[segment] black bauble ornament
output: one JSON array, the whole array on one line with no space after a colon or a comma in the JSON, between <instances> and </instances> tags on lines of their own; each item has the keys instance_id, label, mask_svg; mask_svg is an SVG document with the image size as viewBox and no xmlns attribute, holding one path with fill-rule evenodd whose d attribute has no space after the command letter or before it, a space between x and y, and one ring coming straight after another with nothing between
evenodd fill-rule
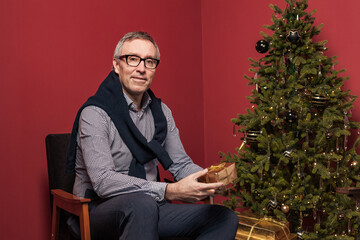
<instances>
[{"instance_id":1,"label":"black bauble ornament","mask_svg":"<svg viewBox=\"0 0 360 240\"><path fill-rule=\"evenodd\" d=\"M292 158L291 153L292 155L293 151L292 149L287 149L283 152L283 156L284 156L289 159L291 159Z\"/></svg>"},{"instance_id":2,"label":"black bauble ornament","mask_svg":"<svg viewBox=\"0 0 360 240\"><path fill-rule=\"evenodd\" d=\"M305 231L301 228L300 227L297 231L297 239L305 239L303 238L304 232Z\"/></svg>"},{"instance_id":3,"label":"black bauble ornament","mask_svg":"<svg viewBox=\"0 0 360 240\"><path fill-rule=\"evenodd\" d=\"M266 53L268 51L269 47L269 42L268 42L264 40L259 40L256 44L255 49L256 47L256 50L260 53Z\"/></svg>"},{"instance_id":4,"label":"black bauble ornament","mask_svg":"<svg viewBox=\"0 0 360 240\"><path fill-rule=\"evenodd\" d=\"M246 141L251 144L259 142L256 140L257 136L258 136L262 133L261 131L253 130L248 130L246 134Z\"/></svg>"},{"instance_id":5,"label":"black bauble ornament","mask_svg":"<svg viewBox=\"0 0 360 240\"><path fill-rule=\"evenodd\" d=\"M315 94L312 97L312 101L313 105L315 105L317 107L324 107L327 103L327 97L325 95Z\"/></svg>"},{"instance_id":6,"label":"black bauble ornament","mask_svg":"<svg viewBox=\"0 0 360 240\"><path fill-rule=\"evenodd\" d=\"M281 207L280 205L277 201L273 200L269 200L268 205L267 203L266 209L270 212L275 210L276 209L280 209Z\"/></svg>"},{"instance_id":7,"label":"black bauble ornament","mask_svg":"<svg viewBox=\"0 0 360 240\"><path fill-rule=\"evenodd\" d=\"M301 37L298 31L296 30L289 30L286 36L287 40L292 43L294 43L298 42Z\"/></svg>"}]
</instances>

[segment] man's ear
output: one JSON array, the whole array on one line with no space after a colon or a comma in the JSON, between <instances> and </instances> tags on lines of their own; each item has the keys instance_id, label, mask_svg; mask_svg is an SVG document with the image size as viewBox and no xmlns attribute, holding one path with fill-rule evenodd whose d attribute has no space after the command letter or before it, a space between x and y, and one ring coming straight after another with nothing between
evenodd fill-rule
<instances>
[{"instance_id":1,"label":"man's ear","mask_svg":"<svg viewBox=\"0 0 360 240\"><path fill-rule=\"evenodd\" d=\"M114 58L113 61L113 66L115 73L119 74L120 72L120 68L119 64L121 64L117 61L119 60Z\"/></svg>"}]
</instances>

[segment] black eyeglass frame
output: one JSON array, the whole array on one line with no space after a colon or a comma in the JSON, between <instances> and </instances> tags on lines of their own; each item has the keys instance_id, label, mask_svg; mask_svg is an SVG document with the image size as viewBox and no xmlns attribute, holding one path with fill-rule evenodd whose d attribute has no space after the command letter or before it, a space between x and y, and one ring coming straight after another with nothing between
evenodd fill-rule
<instances>
[{"instance_id":1,"label":"black eyeglass frame","mask_svg":"<svg viewBox=\"0 0 360 240\"><path fill-rule=\"evenodd\" d=\"M122 55L116 58L120 59L124 58L126 59L126 63L130 66L135 67L140 66L138 65L142 62L140 61L144 61L144 65L146 68L151 69L156 69L160 62L160 60L155 58L142 58L136 55ZM128 57L136 57L140 59L139 63L135 66L129 64L128 61ZM156 64L154 68L150 68L146 66L146 61L144 60L149 60L147 59L155 60L156 62Z\"/></svg>"}]
</instances>

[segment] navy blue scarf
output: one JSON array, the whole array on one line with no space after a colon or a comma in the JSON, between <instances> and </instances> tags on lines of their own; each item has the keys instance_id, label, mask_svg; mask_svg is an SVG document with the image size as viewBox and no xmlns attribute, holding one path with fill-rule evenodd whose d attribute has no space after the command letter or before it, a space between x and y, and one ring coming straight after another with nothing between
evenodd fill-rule
<instances>
[{"instance_id":1,"label":"navy blue scarf","mask_svg":"<svg viewBox=\"0 0 360 240\"><path fill-rule=\"evenodd\" d=\"M72 130L70 143L68 151L66 166L66 171L69 173L74 173L75 167L77 140L76 142L79 123L79 118L82 110L89 105L93 105L102 108L110 117L118 131L122 139L130 150L134 158L131 163L129 170L129 175L141 178L146 179L146 174L144 168L144 164L156 158L160 161L164 169L168 169L173 162L167 152L161 145L164 141L167 134L167 120L163 113L161 106L161 100L156 97L150 89L147 91L152 100L149 105L154 119L155 127L155 132L152 140L148 142L135 125L132 120L129 114L129 110L127 102L123 94L123 90L118 75L112 70L105 80L101 84L96 94L88 99L78 112Z\"/></svg>"}]
</instances>

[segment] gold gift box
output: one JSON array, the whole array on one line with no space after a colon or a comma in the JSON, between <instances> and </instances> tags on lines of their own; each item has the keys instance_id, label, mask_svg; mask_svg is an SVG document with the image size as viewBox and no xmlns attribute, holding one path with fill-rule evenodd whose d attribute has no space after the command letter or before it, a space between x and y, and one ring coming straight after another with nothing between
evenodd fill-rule
<instances>
[{"instance_id":1,"label":"gold gift box","mask_svg":"<svg viewBox=\"0 0 360 240\"><path fill-rule=\"evenodd\" d=\"M260 218L250 213L246 212L239 214L239 224L235 240L293 240L297 238L296 234L290 233L287 223L279 222L267 217Z\"/></svg>"},{"instance_id":2,"label":"gold gift box","mask_svg":"<svg viewBox=\"0 0 360 240\"><path fill-rule=\"evenodd\" d=\"M205 175L199 178L199 182L213 183L218 182L223 182L225 186L226 185L233 182L237 177L237 172L236 168L235 163L223 163L221 164L216 166L212 166L208 168L208 173Z\"/></svg>"}]
</instances>

